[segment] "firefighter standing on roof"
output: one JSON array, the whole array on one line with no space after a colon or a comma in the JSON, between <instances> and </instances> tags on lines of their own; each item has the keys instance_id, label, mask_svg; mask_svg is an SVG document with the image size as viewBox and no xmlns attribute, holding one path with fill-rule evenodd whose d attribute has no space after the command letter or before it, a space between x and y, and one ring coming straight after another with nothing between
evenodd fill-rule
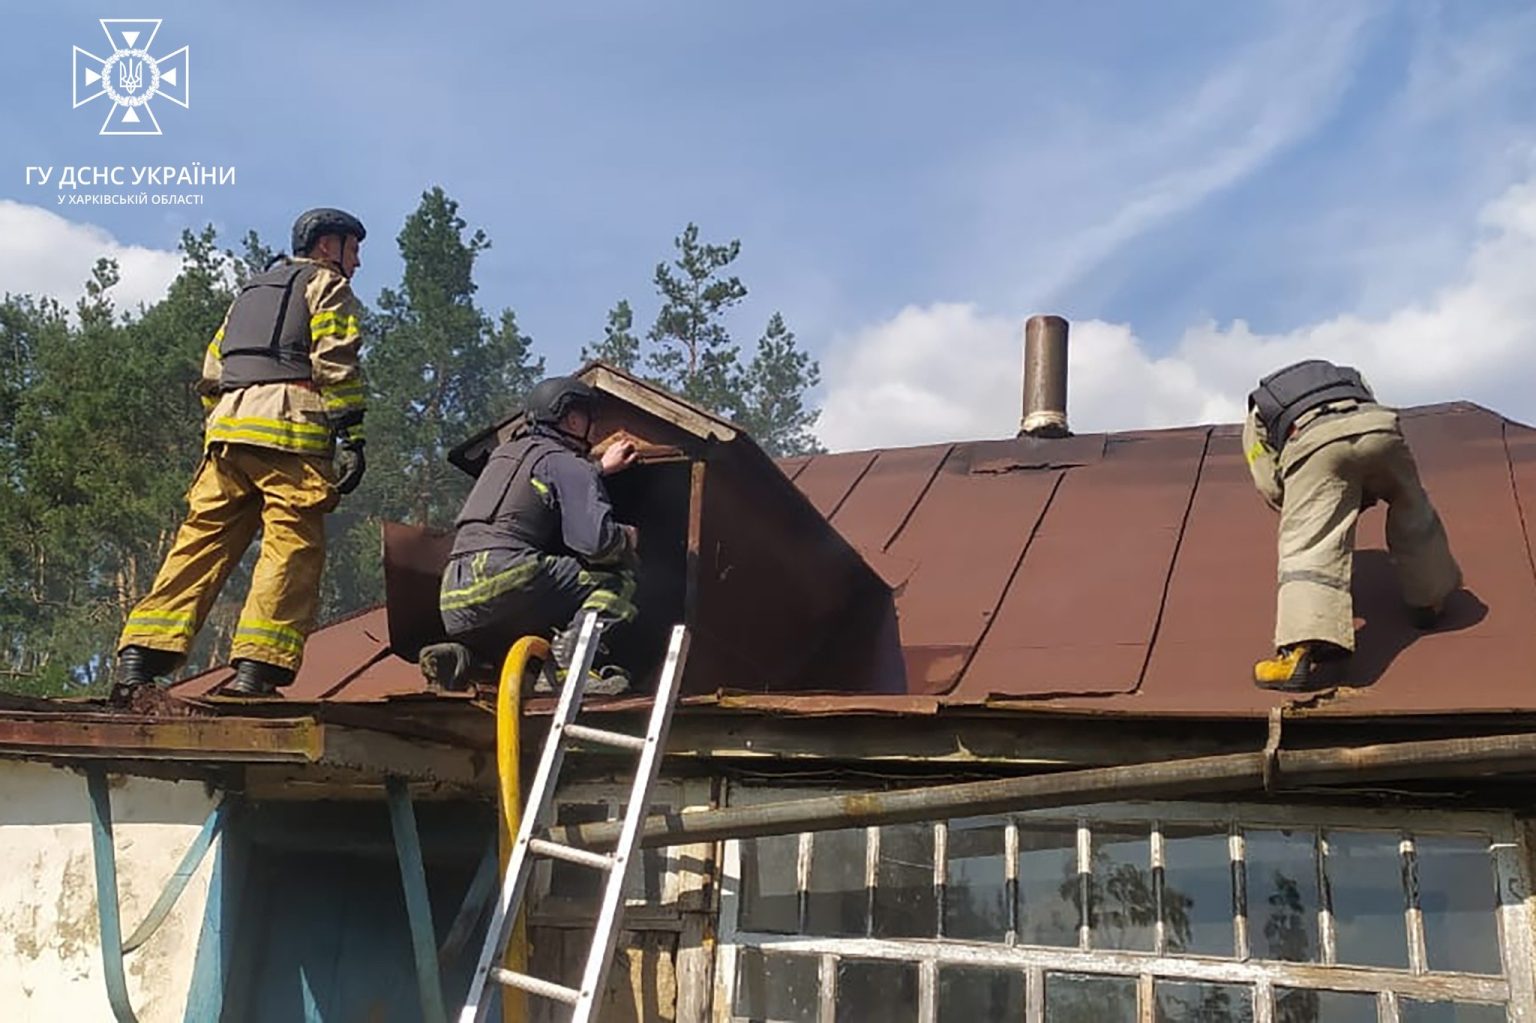
<instances>
[{"instance_id":1,"label":"firefighter standing on roof","mask_svg":"<svg viewBox=\"0 0 1536 1023\"><path fill-rule=\"evenodd\" d=\"M189 513L148 595L131 611L119 644L119 686L132 687L169 673L183 660L221 588L259 529L264 536L248 595L237 624L231 654L237 677L228 692L263 696L292 681L317 610L324 555L324 516L361 481L365 465L362 426L366 399L359 361L361 308L349 284L366 231L357 218L336 209L312 209L299 217L292 231L293 254L245 283L206 351L199 389L207 414L204 457L188 492Z\"/></svg>"},{"instance_id":2,"label":"firefighter standing on roof","mask_svg":"<svg viewBox=\"0 0 1536 1023\"><path fill-rule=\"evenodd\" d=\"M527 432L499 446L491 455L456 520L456 536L439 595L442 618L448 634L488 660L497 660L520 635L553 633L552 655L563 677L572 660L580 615L595 610L606 627L633 620L637 532L615 520L602 477L629 467L637 456L633 443L624 439L608 448L597 463L588 458L596 392L579 379L558 376L535 385L525 404ZM589 685L589 693L616 692L627 687L628 679L611 666ZM428 661L437 647L423 652L423 670L434 679L444 669Z\"/></svg>"},{"instance_id":3,"label":"firefighter standing on roof","mask_svg":"<svg viewBox=\"0 0 1536 1023\"><path fill-rule=\"evenodd\" d=\"M1440 519L1422 485L1395 411L1381 406L1356 370L1310 359L1267 375L1250 395L1242 442L1256 487L1279 514L1276 656L1255 665L1254 681L1262 687L1299 691L1338 679L1355 644L1351 576L1356 522L1361 511L1378 500L1388 502L1386 538L1405 600L1418 627L1433 628L1449 595L1461 585L1461 575Z\"/></svg>"}]
</instances>

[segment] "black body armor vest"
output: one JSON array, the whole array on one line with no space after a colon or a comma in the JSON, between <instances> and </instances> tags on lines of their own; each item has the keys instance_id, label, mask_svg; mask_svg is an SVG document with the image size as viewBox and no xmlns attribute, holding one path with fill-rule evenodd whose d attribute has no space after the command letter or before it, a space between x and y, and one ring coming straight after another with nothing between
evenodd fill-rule
<instances>
[{"instance_id":1,"label":"black body armor vest","mask_svg":"<svg viewBox=\"0 0 1536 1023\"><path fill-rule=\"evenodd\" d=\"M491 455L455 521L456 534L452 550L453 555L496 549L559 552L563 550L560 511L547 506L532 483L533 468L545 454L569 450L553 439L535 434L502 444Z\"/></svg>"},{"instance_id":2,"label":"black body armor vest","mask_svg":"<svg viewBox=\"0 0 1536 1023\"><path fill-rule=\"evenodd\" d=\"M1307 360L1279 370L1261 379L1259 387L1249 395L1249 406L1257 410L1259 421L1264 425L1271 448L1278 453L1283 447L1296 421L1307 412L1329 402L1352 399L1362 402L1374 402L1374 397L1357 370L1351 367L1341 367L1323 360Z\"/></svg>"},{"instance_id":3,"label":"black body armor vest","mask_svg":"<svg viewBox=\"0 0 1536 1023\"><path fill-rule=\"evenodd\" d=\"M311 380L310 350L311 346L310 316L304 292L319 267L309 263L287 262L248 279L230 310L220 349L222 357L222 389L228 391L260 383Z\"/></svg>"}]
</instances>

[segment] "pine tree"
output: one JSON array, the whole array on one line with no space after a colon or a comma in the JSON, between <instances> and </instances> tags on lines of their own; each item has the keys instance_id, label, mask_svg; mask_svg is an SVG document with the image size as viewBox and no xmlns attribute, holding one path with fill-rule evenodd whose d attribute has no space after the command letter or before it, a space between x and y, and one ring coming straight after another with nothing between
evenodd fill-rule
<instances>
[{"instance_id":1,"label":"pine tree","mask_svg":"<svg viewBox=\"0 0 1536 1023\"><path fill-rule=\"evenodd\" d=\"M738 239L724 245L700 244L698 227L691 222L674 242L677 254L672 264L658 263L653 279L663 302L647 338L655 345L646 362L660 383L686 398L729 417L740 411L740 380L739 349L731 341L722 317L745 298L747 290L738 277L723 274L741 252Z\"/></svg>"},{"instance_id":2,"label":"pine tree","mask_svg":"<svg viewBox=\"0 0 1536 1023\"><path fill-rule=\"evenodd\" d=\"M742 376L738 421L767 453L778 457L823 451L812 430L821 412L806 405L805 391L819 384L819 364L797 346L794 334L787 328L780 313L775 311L757 345L757 351Z\"/></svg>"},{"instance_id":3,"label":"pine tree","mask_svg":"<svg viewBox=\"0 0 1536 1023\"><path fill-rule=\"evenodd\" d=\"M582 346L581 361L601 360L627 372L635 372L639 359L640 339L632 333L633 325L633 313L628 299L622 300L609 312L603 339L590 346Z\"/></svg>"}]
</instances>

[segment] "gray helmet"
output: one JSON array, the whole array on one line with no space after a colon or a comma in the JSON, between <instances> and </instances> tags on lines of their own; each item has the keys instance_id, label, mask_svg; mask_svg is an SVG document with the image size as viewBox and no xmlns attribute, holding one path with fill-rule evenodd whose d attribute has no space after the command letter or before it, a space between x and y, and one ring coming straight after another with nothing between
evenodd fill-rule
<instances>
[{"instance_id":1,"label":"gray helmet","mask_svg":"<svg viewBox=\"0 0 1536 1023\"><path fill-rule=\"evenodd\" d=\"M345 211L332 208L315 208L302 213L296 220L292 229L291 250L294 255L305 255L318 238L328 235L354 236L361 242L366 238L366 231L360 220Z\"/></svg>"},{"instance_id":2,"label":"gray helmet","mask_svg":"<svg viewBox=\"0 0 1536 1023\"><path fill-rule=\"evenodd\" d=\"M524 405L525 414L531 422L549 425L556 425L572 406L585 406L590 413L597 400L597 392L589 385L575 377L552 377L544 380L533 387L527 396Z\"/></svg>"}]
</instances>

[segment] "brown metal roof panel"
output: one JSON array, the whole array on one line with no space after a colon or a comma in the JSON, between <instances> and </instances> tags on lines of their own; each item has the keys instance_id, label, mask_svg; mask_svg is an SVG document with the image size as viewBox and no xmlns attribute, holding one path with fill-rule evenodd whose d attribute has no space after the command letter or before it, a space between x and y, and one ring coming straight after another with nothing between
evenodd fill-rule
<instances>
[{"instance_id":1,"label":"brown metal roof panel","mask_svg":"<svg viewBox=\"0 0 1536 1023\"><path fill-rule=\"evenodd\" d=\"M934 479L953 445L937 445L923 447L882 451L839 507L831 522L854 546L867 551L883 551L910 515Z\"/></svg>"},{"instance_id":2,"label":"brown metal roof panel","mask_svg":"<svg viewBox=\"0 0 1536 1023\"><path fill-rule=\"evenodd\" d=\"M822 516L829 518L852 490L862 475L871 467L879 452L864 451L845 454L827 454L814 456L794 478L793 482L806 496Z\"/></svg>"},{"instance_id":3,"label":"brown metal roof panel","mask_svg":"<svg viewBox=\"0 0 1536 1023\"><path fill-rule=\"evenodd\" d=\"M951 697L972 702L989 696L1084 692L1128 692L1136 689L1157 622L1165 586L1206 445L1205 430L1111 439L1100 465L1069 470L1046 511L979 650Z\"/></svg>"},{"instance_id":4,"label":"brown metal roof panel","mask_svg":"<svg viewBox=\"0 0 1536 1023\"><path fill-rule=\"evenodd\" d=\"M1237 438L1213 437L1169 582L1156 640L1142 681L1141 694L1153 697L1166 693L1190 705L1200 705L1236 686L1244 691L1245 707L1258 706L1250 680L1252 663L1271 648L1274 623L1277 519L1255 491Z\"/></svg>"},{"instance_id":5,"label":"brown metal roof panel","mask_svg":"<svg viewBox=\"0 0 1536 1023\"><path fill-rule=\"evenodd\" d=\"M908 670L907 687L910 693L933 694L950 690L994 614L1029 539L1062 475L1057 470L971 474L972 447L962 444L951 453L901 533L891 545L890 554L916 563L910 578L896 599L903 651Z\"/></svg>"}]
</instances>

